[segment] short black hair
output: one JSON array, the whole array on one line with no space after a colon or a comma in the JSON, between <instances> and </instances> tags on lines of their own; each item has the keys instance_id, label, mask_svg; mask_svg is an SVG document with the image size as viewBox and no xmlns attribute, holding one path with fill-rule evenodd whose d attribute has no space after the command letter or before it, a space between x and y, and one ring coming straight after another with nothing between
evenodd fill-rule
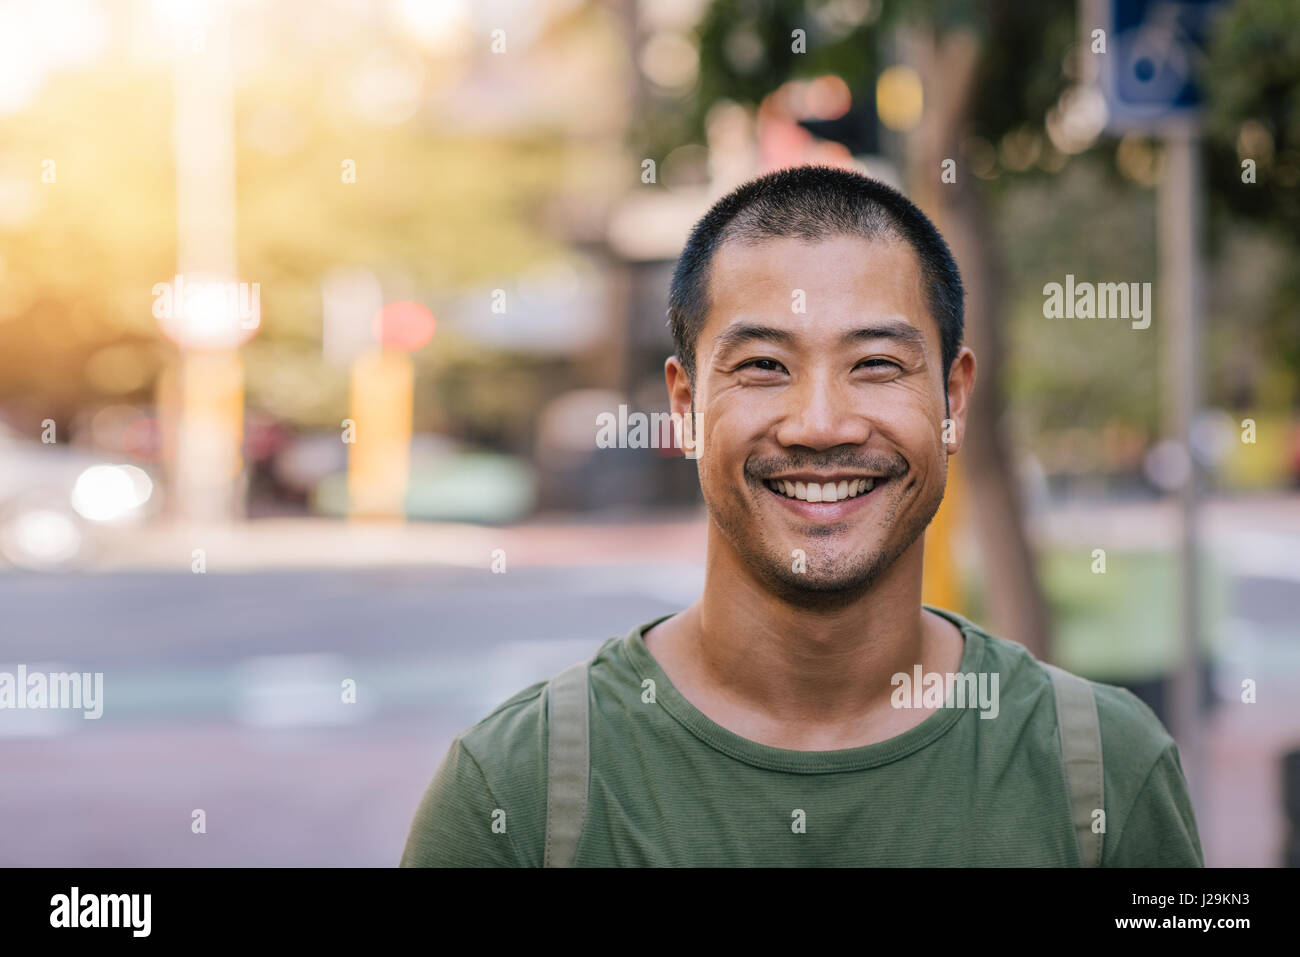
<instances>
[{"instance_id":1,"label":"short black hair","mask_svg":"<svg viewBox=\"0 0 1300 957\"><path fill-rule=\"evenodd\" d=\"M904 195L882 182L850 170L810 164L772 172L740 186L716 202L692 230L675 268L670 291L668 316L677 355L693 385L695 378L695 344L709 308L708 281L712 258L724 242L735 239L755 244L769 238L798 238L815 242L836 234L857 235L867 239L890 238L909 241L920 262L929 311L940 332L945 397L948 374L962 342L964 321L963 284L948 246L932 222Z\"/></svg>"}]
</instances>

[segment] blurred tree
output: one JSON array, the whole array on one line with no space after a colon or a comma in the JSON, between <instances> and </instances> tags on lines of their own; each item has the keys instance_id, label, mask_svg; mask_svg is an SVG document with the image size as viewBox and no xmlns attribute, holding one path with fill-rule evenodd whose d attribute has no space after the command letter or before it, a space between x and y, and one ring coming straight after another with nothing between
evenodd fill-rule
<instances>
[{"instance_id":1,"label":"blurred tree","mask_svg":"<svg viewBox=\"0 0 1300 957\"><path fill-rule=\"evenodd\" d=\"M424 89L405 119L384 115L383 95L372 111L349 94L392 95L403 90L391 71L364 85L373 64L420 64L409 38L371 17L325 16L308 39L301 34L302 4L243 11L256 25L257 41L279 52L237 74L235 96L238 257L241 280L260 284L263 324L258 336L244 347L248 403L302 427L336 427L347 410L348 370L329 365L321 355L321 279L331 271L353 267L375 271L389 296L439 303L568 252L545 221L571 155L562 121L526 119L504 124L443 123ZM121 56L54 73L25 107L0 118L0 400L26 429L48 416L64 424L80 409L115 401L152 404L154 379L174 348L161 339L152 311L154 284L170 280L176 269L176 207L170 59ZM456 432L524 435L539 404L533 394L499 389L439 390L438 422ZM536 365L520 355L478 360L444 331L416 357L422 379L488 362L528 370ZM579 42L587 25L568 18L569 42ZM435 61L411 73L436 78ZM356 177L344 178L343 161L351 161Z\"/></svg>"},{"instance_id":2,"label":"blurred tree","mask_svg":"<svg viewBox=\"0 0 1300 957\"><path fill-rule=\"evenodd\" d=\"M1300 0L1237 0L1224 12L1211 45L1209 65L1208 168L1212 207L1220 232L1225 220L1243 219L1262 226L1274 241L1283 244L1292 263L1300 254ZM1293 384L1300 376L1300 270L1286 269L1263 318L1261 351L1285 363ZM1244 182L1243 165L1248 159L1255 163L1255 182ZM1300 402L1300 389L1293 389L1292 402Z\"/></svg>"}]
</instances>

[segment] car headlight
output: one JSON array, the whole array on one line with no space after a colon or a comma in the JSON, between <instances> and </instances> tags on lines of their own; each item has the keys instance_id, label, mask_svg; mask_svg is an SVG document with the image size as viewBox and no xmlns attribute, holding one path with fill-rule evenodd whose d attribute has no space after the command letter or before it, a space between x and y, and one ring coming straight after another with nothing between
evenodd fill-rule
<instances>
[{"instance_id":1,"label":"car headlight","mask_svg":"<svg viewBox=\"0 0 1300 957\"><path fill-rule=\"evenodd\" d=\"M20 567L37 568L57 566L77 556L82 546L82 533L73 517L54 508L34 507L16 513L0 527L0 550L7 560Z\"/></svg>"},{"instance_id":2,"label":"car headlight","mask_svg":"<svg viewBox=\"0 0 1300 957\"><path fill-rule=\"evenodd\" d=\"M89 520L99 522L111 522L130 517L149 500L153 492L153 484L147 473L134 465L94 465L84 471L77 479L71 494L71 505L78 514Z\"/></svg>"}]
</instances>

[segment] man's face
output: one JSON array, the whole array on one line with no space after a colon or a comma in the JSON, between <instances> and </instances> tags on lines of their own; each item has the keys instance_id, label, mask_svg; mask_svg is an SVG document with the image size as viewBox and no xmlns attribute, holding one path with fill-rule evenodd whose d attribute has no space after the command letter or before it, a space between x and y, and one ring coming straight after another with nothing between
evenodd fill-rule
<instances>
[{"instance_id":1,"label":"man's face","mask_svg":"<svg viewBox=\"0 0 1300 957\"><path fill-rule=\"evenodd\" d=\"M741 562L770 587L794 599L861 592L917 540L941 503L946 480L948 454L960 446L975 362L963 349L949 382L953 426L944 442L945 397L939 333L924 300L921 269L911 246L901 241L837 235L818 242L775 238L755 245L727 241L714 256L709 283L710 310L696 343L695 410L703 419L699 476L710 518ZM690 413L692 390L676 357L668 361L667 378L674 412Z\"/></svg>"}]
</instances>

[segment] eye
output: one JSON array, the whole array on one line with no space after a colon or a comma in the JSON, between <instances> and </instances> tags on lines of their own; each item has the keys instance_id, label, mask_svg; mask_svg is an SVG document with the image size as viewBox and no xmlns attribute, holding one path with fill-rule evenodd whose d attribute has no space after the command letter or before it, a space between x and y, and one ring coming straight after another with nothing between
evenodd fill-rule
<instances>
[{"instance_id":1,"label":"eye","mask_svg":"<svg viewBox=\"0 0 1300 957\"><path fill-rule=\"evenodd\" d=\"M751 368L766 372L774 372L783 370L784 367L776 360L768 358L758 358L746 361L736 368L738 372L740 369Z\"/></svg>"},{"instance_id":2,"label":"eye","mask_svg":"<svg viewBox=\"0 0 1300 957\"><path fill-rule=\"evenodd\" d=\"M886 370L891 367L902 372L902 366L893 361L877 357L868 359L864 360L858 364L858 367L864 367L876 370Z\"/></svg>"}]
</instances>

